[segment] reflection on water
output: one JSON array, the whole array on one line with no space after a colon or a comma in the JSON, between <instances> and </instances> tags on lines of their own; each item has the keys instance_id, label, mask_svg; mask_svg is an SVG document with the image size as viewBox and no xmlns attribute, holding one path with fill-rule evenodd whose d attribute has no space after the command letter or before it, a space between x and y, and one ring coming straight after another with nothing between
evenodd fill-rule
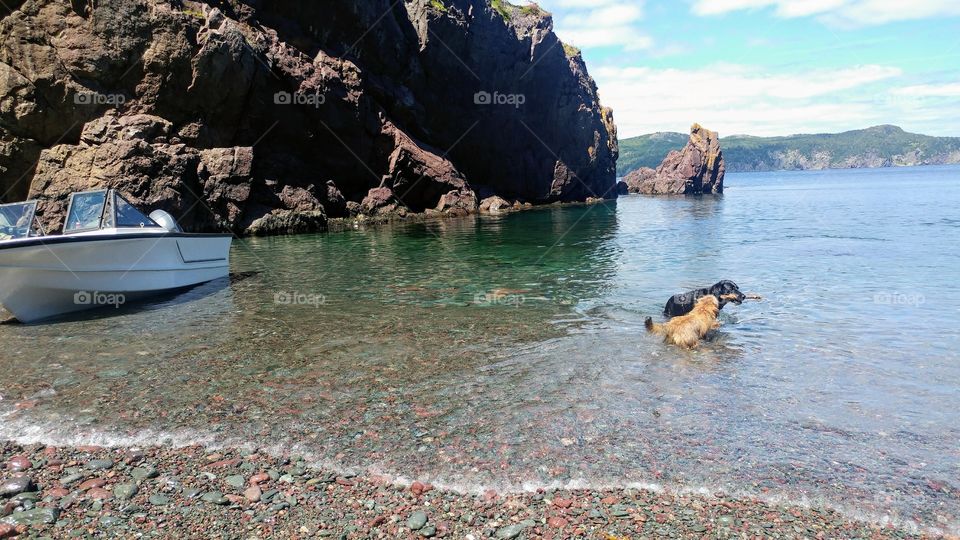
<instances>
[{"instance_id":1,"label":"reflection on water","mask_svg":"<svg viewBox=\"0 0 960 540\"><path fill-rule=\"evenodd\" d=\"M0 437L54 441L166 442L252 445L304 453L323 463L428 479L463 489L516 489L540 485L658 484L818 502L956 531L960 422L955 413L960 354L958 278L960 234L960 168L731 175L724 198L621 198L618 204L544 209L512 215L433 222L328 235L246 240L234 246L234 279L106 317L77 319L44 326L0 325L3 365ZM643 317L657 315L668 295L725 278L764 296L764 301L725 308L723 329L715 340L693 353L666 347L643 331Z\"/></svg>"}]
</instances>

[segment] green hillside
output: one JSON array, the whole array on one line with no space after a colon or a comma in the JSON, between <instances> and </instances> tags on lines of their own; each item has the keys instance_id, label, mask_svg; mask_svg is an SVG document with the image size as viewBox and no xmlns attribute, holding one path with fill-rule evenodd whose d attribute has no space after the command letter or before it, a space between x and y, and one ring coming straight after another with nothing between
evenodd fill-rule
<instances>
[{"instance_id":1,"label":"green hillside","mask_svg":"<svg viewBox=\"0 0 960 540\"><path fill-rule=\"evenodd\" d=\"M720 141L728 171L800 170L809 169L871 167L932 164L960 163L960 137L935 137L909 133L896 126L884 125L834 134L793 135L782 137L757 137L741 135L721 137ZM620 140L620 157L618 161L618 174L622 176L639 167L656 167L670 150L682 148L687 142L687 134L662 132Z\"/></svg>"}]
</instances>

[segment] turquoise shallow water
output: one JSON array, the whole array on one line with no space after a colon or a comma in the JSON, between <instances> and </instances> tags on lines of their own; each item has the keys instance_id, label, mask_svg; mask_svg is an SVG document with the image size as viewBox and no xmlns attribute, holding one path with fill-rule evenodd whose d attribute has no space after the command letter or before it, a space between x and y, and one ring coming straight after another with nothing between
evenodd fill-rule
<instances>
[{"instance_id":1,"label":"turquoise shallow water","mask_svg":"<svg viewBox=\"0 0 960 540\"><path fill-rule=\"evenodd\" d=\"M729 175L723 198L621 198L616 204L542 209L499 217L478 217L312 236L235 241L233 282L209 284L179 296L40 326L0 325L0 437L51 442L246 444L305 454L322 464L424 479L465 490L566 486L653 485L676 489L721 490L839 507L855 514L957 532L960 512L960 292L960 169L955 166L896 169ZM720 335L695 353L676 350L643 333L643 317L657 315L670 294L728 278L765 299L724 309Z\"/></svg>"}]
</instances>

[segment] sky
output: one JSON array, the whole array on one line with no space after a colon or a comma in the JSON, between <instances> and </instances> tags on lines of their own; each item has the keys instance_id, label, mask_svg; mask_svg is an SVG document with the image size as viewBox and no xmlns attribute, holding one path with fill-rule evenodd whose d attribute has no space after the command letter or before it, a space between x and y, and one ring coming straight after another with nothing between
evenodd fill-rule
<instances>
[{"instance_id":1,"label":"sky","mask_svg":"<svg viewBox=\"0 0 960 540\"><path fill-rule=\"evenodd\" d=\"M658 131L686 132L694 121L723 135L746 134L765 136L846 131L882 124L895 124L909 131L935 135L960 136L960 0L541 0L536 3L553 14L555 30L562 40L580 48L599 89L602 103L613 108L620 139Z\"/></svg>"}]
</instances>

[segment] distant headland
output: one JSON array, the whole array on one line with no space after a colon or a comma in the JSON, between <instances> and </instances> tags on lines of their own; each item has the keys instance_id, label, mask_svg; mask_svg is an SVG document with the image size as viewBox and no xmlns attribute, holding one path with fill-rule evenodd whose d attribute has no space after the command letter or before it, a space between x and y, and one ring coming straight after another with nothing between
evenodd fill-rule
<instances>
[{"instance_id":1,"label":"distant headland","mask_svg":"<svg viewBox=\"0 0 960 540\"><path fill-rule=\"evenodd\" d=\"M778 137L758 137L746 135L735 135L719 138L725 159L727 172L824 169L831 168L863 168L960 163L960 137L938 137L909 133L897 126L882 125L834 134L802 134ZM617 175L623 176L641 167L656 167L670 151L682 149L688 142L688 134L669 132L659 132L621 140Z\"/></svg>"}]
</instances>

